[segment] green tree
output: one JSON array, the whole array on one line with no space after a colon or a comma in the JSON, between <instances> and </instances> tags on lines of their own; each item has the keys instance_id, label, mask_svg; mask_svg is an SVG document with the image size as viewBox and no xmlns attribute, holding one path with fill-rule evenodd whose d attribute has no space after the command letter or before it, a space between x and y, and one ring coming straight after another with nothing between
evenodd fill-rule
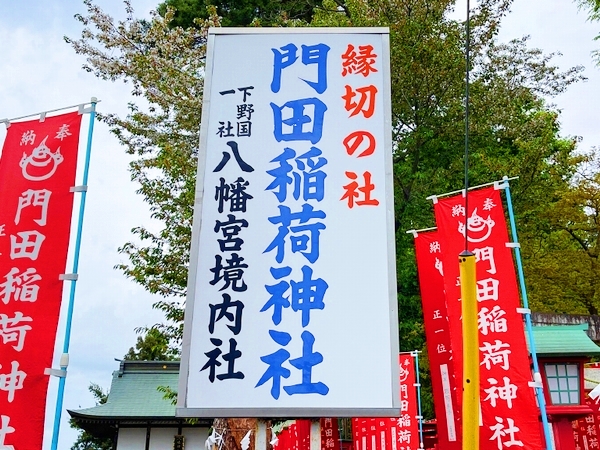
<instances>
[{"instance_id":1,"label":"green tree","mask_svg":"<svg viewBox=\"0 0 600 450\"><path fill-rule=\"evenodd\" d=\"M546 208L536 218L541 224L539 233L531 240L531 244L527 249L527 277L532 306L536 311L598 315L600 308L600 266L598 260L600 252L599 242L600 234L600 176L596 159L591 155L581 156L584 161L575 177L575 182L568 188L549 194L556 199L551 208Z\"/></svg>"},{"instance_id":2,"label":"green tree","mask_svg":"<svg viewBox=\"0 0 600 450\"><path fill-rule=\"evenodd\" d=\"M575 0L580 9L584 10L587 12L589 20L595 22L600 21L600 0ZM597 66L600 65L600 50L596 50L592 53L594 58ZM594 39L597 41L600 41L600 32Z\"/></svg>"},{"instance_id":3,"label":"green tree","mask_svg":"<svg viewBox=\"0 0 600 450\"><path fill-rule=\"evenodd\" d=\"M174 12L168 9L164 17L154 13L149 20L136 20L129 0L125 1L127 16L125 20L117 22L89 0L85 0L87 16L76 15L84 28L81 39L64 38L78 54L86 55L87 61L83 69L102 79L112 81L120 79L131 83L133 95L143 97L148 106L144 109L133 103L129 104L130 113L125 119L112 114L99 114L99 120L106 122L129 154L136 158L130 164L131 179L140 185L138 192L150 206L151 215L164 226L156 233L141 225L131 231L138 241L126 243L119 251L128 256L130 263L117 266L130 278L163 298L152 306L164 312L166 323L156 326L176 348L182 335L183 317L183 300L186 288L194 197L198 137L201 118L206 31L209 26L219 26L218 18L213 14L209 19L199 22L200 29L169 27Z\"/></svg>"},{"instance_id":4,"label":"green tree","mask_svg":"<svg viewBox=\"0 0 600 450\"><path fill-rule=\"evenodd\" d=\"M323 9L322 0L166 0L158 5L158 12L163 16L169 7L176 9L171 25L185 28L195 26L195 19L199 18L204 19L208 18L207 6L214 6L218 15L222 17L222 25L227 27L234 26L264 26L305 25L311 22L315 9ZM345 10L345 4L344 0L339 0L330 6L337 10Z\"/></svg>"},{"instance_id":5,"label":"green tree","mask_svg":"<svg viewBox=\"0 0 600 450\"><path fill-rule=\"evenodd\" d=\"M93 436L89 433L79 427L73 419L70 419L70 427L80 430L77 438L70 450L113 450L114 448L112 438L98 438ZM101 387L95 383L91 383L88 388L96 400L96 406L106 403L108 399L108 393L103 391Z\"/></svg>"},{"instance_id":6,"label":"green tree","mask_svg":"<svg viewBox=\"0 0 600 450\"><path fill-rule=\"evenodd\" d=\"M144 331L144 336L138 336L135 348L132 346L124 357L125 360L160 361L167 361L179 359L179 348L173 346L172 340L167 336L158 328L149 328Z\"/></svg>"}]
</instances>

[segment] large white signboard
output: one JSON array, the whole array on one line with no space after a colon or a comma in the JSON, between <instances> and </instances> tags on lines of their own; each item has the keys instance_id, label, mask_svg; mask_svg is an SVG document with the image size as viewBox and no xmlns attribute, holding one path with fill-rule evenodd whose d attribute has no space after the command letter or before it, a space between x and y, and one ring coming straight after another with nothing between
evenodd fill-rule
<instances>
[{"instance_id":1,"label":"large white signboard","mask_svg":"<svg viewBox=\"0 0 600 450\"><path fill-rule=\"evenodd\" d=\"M399 412L397 308L393 218L388 30L382 28L236 29L223 27L209 32L203 116L178 409L179 416L224 417L390 416Z\"/></svg>"}]
</instances>

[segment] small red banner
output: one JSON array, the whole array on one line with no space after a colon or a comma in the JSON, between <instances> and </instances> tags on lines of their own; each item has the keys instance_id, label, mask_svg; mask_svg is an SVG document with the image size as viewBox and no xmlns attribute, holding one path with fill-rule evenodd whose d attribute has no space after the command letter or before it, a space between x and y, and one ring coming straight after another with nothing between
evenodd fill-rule
<instances>
[{"instance_id":1,"label":"small red banner","mask_svg":"<svg viewBox=\"0 0 600 450\"><path fill-rule=\"evenodd\" d=\"M273 447L274 450L310 450L310 442L311 420L305 419L300 419L295 421L281 431L277 436L277 440ZM337 418L320 418L321 442L321 449L326 450L340 450L340 444Z\"/></svg>"},{"instance_id":2,"label":"small red banner","mask_svg":"<svg viewBox=\"0 0 600 450\"><path fill-rule=\"evenodd\" d=\"M437 422L438 443L441 448L449 450L460 450L462 446L459 436L460 422L460 413L456 399L457 393L448 319L444 288L442 250L437 231L420 232L415 237L415 247L425 328L427 349L429 359L434 405Z\"/></svg>"},{"instance_id":3,"label":"small red banner","mask_svg":"<svg viewBox=\"0 0 600 450\"><path fill-rule=\"evenodd\" d=\"M69 192L75 181L81 115L76 112L47 118L42 123L38 120L12 123L8 129L0 161L0 197L2 201L0 212L0 332L2 349L0 355L0 448L41 449L42 445L46 396L49 377L43 371L51 366L63 288L59 275L65 272L74 193Z\"/></svg>"},{"instance_id":4,"label":"small red banner","mask_svg":"<svg viewBox=\"0 0 600 450\"><path fill-rule=\"evenodd\" d=\"M338 425L338 418L320 418L321 432L321 450L340 450L340 439Z\"/></svg>"},{"instance_id":5,"label":"small red banner","mask_svg":"<svg viewBox=\"0 0 600 450\"><path fill-rule=\"evenodd\" d=\"M353 418L352 423L352 430L354 445L354 450L415 450L420 448L420 443L418 427L415 364L412 354L400 354L399 359L400 369L399 373L401 409L400 417L394 418Z\"/></svg>"},{"instance_id":6,"label":"small red banner","mask_svg":"<svg viewBox=\"0 0 600 450\"><path fill-rule=\"evenodd\" d=\"M519 311L520 303L514 268L512 251L507 245L509 241L501 199L499 191L492 187L469 192L469 211L465 212L465 198L460 195L439 200L434 206L441 245L444 253L443 266L449 322L457 383L462 383L462 341L460 292L458 255L465 249L465 228L467 232L469 248L476 256L478 311L481 415L483 424L480 428L480 441L482 447L501 450L513 446L534 450L542 448L538 409L533 390L528 384L532 379L529 355L525 340L523 320Z\"/></svg>"},{"instance_id":7,"label":"small red banner","mask_svg":"<svg viewBox=\"0 0 600 450\"><path fill-rule=\"evenodd\" d=\"M572 421L574 444L574 450L591 450L600 448L600 414L597 410L598 407L595 401L586 396L586 404L596 411L585 416Z\"/></svg>"}]
</instances>

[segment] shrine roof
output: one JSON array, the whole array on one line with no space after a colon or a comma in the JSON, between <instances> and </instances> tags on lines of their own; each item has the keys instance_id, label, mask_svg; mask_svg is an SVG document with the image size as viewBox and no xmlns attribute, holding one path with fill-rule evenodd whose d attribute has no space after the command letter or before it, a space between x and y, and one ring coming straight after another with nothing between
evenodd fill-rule
<instances>
[{"instance_id":1,"label":"shrine roof","mask_svg":"<svg viewBox=\"0 0 600 450\"><path fill-rule=\"evenodd\" d=\"M535 326L533 326L533 333L537 355L544 357L552 357L587 356L600 355L600 347L593 342L588 336L586 332L588 328L588 324L582 324L578 325Z\"/></svg>"},{"instance_id":2,"label":"shrine roof","mask_svg":"<svg viewBox=\"0 0 600 450\"><path fill-rule=\"evenodd\" d=\"M125 418L136 417L175 417L175 405L168 399L164 399L165 393L160 391L158 387L171 389L177 392L179 368L179 362L167 361L122 361L119 370L113 372L113 376L107 402L90 408L68 411L72 415L95 417Z\"/></svg>"}]
</instances>

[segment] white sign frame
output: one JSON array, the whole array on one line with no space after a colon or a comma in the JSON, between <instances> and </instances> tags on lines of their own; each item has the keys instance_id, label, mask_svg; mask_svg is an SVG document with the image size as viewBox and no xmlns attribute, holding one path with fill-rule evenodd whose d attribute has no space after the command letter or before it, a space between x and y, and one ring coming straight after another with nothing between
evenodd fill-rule
<instances>
[{"instance_id":1,"label":"white sign frame","mask_svg":"<svg viewBox=\"0 0 600 450\"><path fill-rule=\"evenodd\" d=\"M176 415L182 417L392 417L400 414L398 366L398 325L392 159L389 42L389 28L210 28L208 36L206 72L191 250L177 408ZM369 298L369 306L378 312L371 314L364 308L365 296L353 300L363 302L363 308L358 304L347 304L326 320L320 320L328 309L309 311L315 330L314 352L320 352L319 344L328 344L330 352L323 356L323 361L336 360L310 379L315 383L326 374L331 388L327 394L284 395L276 399L269 393L272 379L260 386L261 394L255 395L257 379L245 380L206 381L209 370L199 371L199 360L206 361L206 348L197 342L207 341L206 323L209 303L215 304L215 295L223 295L216 287L204 284L208 276L206 268L215 265L213 250L207 250L205 235L215 227L215 221L204 202L215 202L215 188L208 184L214 172L206 168L208 163L215 165L210 156L219 155L228 148L221 146L210 153L206 150L215 142L215 132L222 117L211 117L224 95L222 81L229 73L223 66L223 48L237 49L240 45L257 45L263 50L262 57L271 54L272 42L284 43L286 35L295 41L317 42L347 38L358 45L362 42L376 42L379 78L378 137L379 166L373 170L379 184L380 217L377 230L354 240L354 247L382 249L371 261L383 270L365 276L384 281L368 287L364 283L356 286L356 292L375 292L375 298ZM265 254L264 243L253 244L268 232L270 241L277 233L277 225L268 230L267 218L277 215L278 209L267 201L260 200L260 207L265 210L264 221L253 234L245 234L246 256ZM257 312L269 297L263 286L264 296L258 303L250 304L256 296L246 297L242 327L253 327L264 318L269 318L271 312ZM242 67L241 80L230 87L248 86L244 78L254 65L260 66L261 55L242 50L236 60ZM252 351L270 338L265 328L263 337L246 336L244 352ZM277 151L266 158L270 169L275 168L272 157L280 154L284 147L294 147L294 142L278 142L273 138L268 145L277 145ZM338 144L353 170L360 170L361 159L347 155L344 147ZM298 326L284 329L298 340L299 332L306 329ZM251 194L276 197L263 186ZM324 249L334 233L322 233L321 245ZM343 262L352 257L352 251L341 255L337 246L336 257ZM348 341L357 348L363 341L372 346L367 349L347 349ZM217 325L225 330L234 324L223 319ZM326 271L332 277L341 277L330 264ZM329 127L336 128L345 122L330 120ZM357 228L357 233L364 233L370 225L365 225ZM334 303L329 296L326 305L335 311ZM233 38L236 46L227 47L226 41ZM331 227L336 218L334 214L326 225ZM340 347L338 352L331 351L331 345ZM270 344L263 356L275 348ZM306 255L294 254L297 261ZM335 331L324 333L331 327L336 327ZM367 273L371 265L363 265ZM295 352L289 359L299 358ZM373 238L373 245L364 243ZM304 314L299 311L295 315L299 318ZM235 159L230 154L229 165ZM328 78L333 69L327 68ZM313 278L320 276L316 269ZM256 359L254 365L264 363ZM250 100L259 100L257 95ZM335 395L329 395L335 388Z\"/></svg>"}]
</instances>

